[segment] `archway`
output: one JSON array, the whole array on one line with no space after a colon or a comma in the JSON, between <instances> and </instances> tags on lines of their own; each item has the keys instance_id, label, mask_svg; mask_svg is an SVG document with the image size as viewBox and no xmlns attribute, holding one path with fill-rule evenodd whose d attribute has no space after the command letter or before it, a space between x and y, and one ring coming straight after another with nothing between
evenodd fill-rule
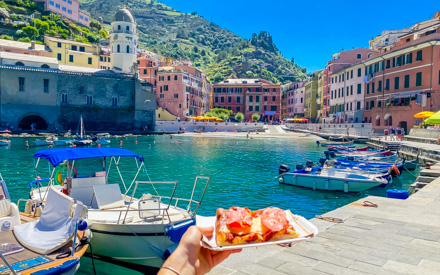
<instances>
[{"instance_id":1,"label":"archway","mask_svg":"<svg viewBox=\"0 0 440 275\"><path fill-rule=\"evenodd\" d=\"M45 119L37 115L31 115L24 117L19 123L19 125L17 126L23 130L32 130L32 124L36 124L34 126L35 130L47 130L48 126L48 125Z\"/></svg>"}]
</instances>

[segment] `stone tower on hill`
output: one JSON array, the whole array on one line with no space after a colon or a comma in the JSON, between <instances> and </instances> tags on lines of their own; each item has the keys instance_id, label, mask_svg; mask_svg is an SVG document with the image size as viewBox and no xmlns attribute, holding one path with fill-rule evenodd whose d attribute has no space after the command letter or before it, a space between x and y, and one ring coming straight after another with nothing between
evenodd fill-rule
<instances>
[{"instance_id":1,"label":"stone tower on hill","mask_svg":"<svg viewBox=\"0 0 440 275\"><path fill-rule=\"evenodd\" d=\"M135 73L135 68L137 53L138 37L136 31L136 22L129 10L128 10L124 7L118 10L111 25L112 31L110 38L112 70L116 72L130 74Z\"/></svg>"}]
</instances>

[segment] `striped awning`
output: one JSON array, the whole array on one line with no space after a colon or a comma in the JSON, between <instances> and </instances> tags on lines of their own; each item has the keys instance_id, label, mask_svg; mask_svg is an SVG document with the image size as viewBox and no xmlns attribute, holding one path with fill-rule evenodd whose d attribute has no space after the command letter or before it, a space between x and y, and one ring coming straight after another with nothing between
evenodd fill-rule
<instances>
[{"instance_id":1,"label":"striped awning","mask_svg":"<svg viewBox=\"0 0 440 275\"><path fill-rule=\"evenodd\" d=\"M388 120L389 119L391 115L390 114L386 114L384 117L384 120Z\"/></svg>"}]
</instances>

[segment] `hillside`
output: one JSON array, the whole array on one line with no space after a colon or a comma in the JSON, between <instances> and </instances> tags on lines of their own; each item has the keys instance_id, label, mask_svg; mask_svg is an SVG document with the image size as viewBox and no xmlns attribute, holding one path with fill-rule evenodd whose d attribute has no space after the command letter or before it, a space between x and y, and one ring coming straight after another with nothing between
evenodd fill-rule
<instances>
[{"instance_id":1,"label":"hillside","mask_svg":"<svg viewBox=\"0 0 440 275\"><path fill-rule=\"evenodd\" d=\"M271 81L283 83L304 79L306 70L296 65L282 56L272 41L272 37L265 32L254 34L252 40L246 40L227 30L198 16L196 12L189 14L179 12L164 4L154 0L81 0L82 8L89 12L94 19L102 17L105 24L110 24L118 8L124 3L136 19L138 27L141 46L151 51L180 60L191 60L194 66L201 68L209 77L211 81L217 82L230 77L234 78L241 77L261 77Z\"/></svg>"}]
</instances>

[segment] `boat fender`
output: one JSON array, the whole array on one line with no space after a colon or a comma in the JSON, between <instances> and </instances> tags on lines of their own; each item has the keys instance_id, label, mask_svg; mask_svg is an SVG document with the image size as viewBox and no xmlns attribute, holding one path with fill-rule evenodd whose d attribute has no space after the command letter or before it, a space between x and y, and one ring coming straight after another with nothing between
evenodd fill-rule
<instances>
[{"instance_id":1,"label":"boat fender","mask_svg":"<svg viewBox=\"0 0 440 275\"><path fill-rule=\"evenodd\" d=\"M399 170L395 164L393 164L392 167L393 170L396 174L398 177L400 175L400 171Z\"/></svg>"},{"instance_id":2,"label":"boat fender","mask_svg":"<svg viewBox=\"0 0 440 275\"><path fill-rule=\"evenodd\" d=\"M31 200L27 200L25 206L25 208L24 213L30 215L31 213L32 206L32 202Z\"/></svg>"},{"instance_id":3,"label":"boat fender","mask_svg":"<svg viewBox=\"0 0 440 275\"><path fill-rule=\"evenodd\" d=\"M283 177L279 177L278 179L279 183L284 183L284 178Z\"/></svg>"},{"instance_id":4,"label":"boat fender","mask_svg":"<svg viewBox=\"0 0 440 275\"><path fill-rule=\"evenodd\" d=\"M320 141L318 140L317 139L316 143L319 147L320 144Z\"/></svg>"}]
</instances>

